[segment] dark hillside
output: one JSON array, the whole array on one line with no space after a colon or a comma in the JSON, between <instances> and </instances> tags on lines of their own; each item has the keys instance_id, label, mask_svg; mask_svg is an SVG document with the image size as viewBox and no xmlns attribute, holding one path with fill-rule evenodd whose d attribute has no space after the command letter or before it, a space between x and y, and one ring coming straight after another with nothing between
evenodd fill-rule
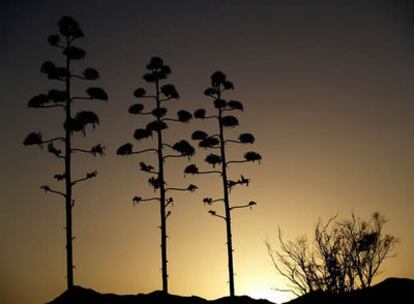
<instances>
[{"instance_id":1,"label":"dark hillside","mask_svg":"<svg viewBox=\"0 0 414 304\"><path fill-rule=\"evenodd\" d=\"M93 290L76 286L71 292L67 291L47 304L164 304L162 303L171 304L273 304L266 300L256 300L247 296L229 297L225 297L211 301L195 296L188 297L166 294L160 291L155 291L149 294L127 295L103 294L97 292ZM407 303L411 301L412 293L414 290L414 280L398 278L389 278L374 286L366 289L353 292L347 294L335 295L318 292L308 294L288 302L288 304L350 304Z\"/></svg>"},{"instance_id":2,"label":"dark hillside","mask_svg":"<svg viewBox=\"0 0 414 304\"><path fill-rule=\"evenodd\" d=\"M77 286L70 292L66 291L61 295L47 304L161 304L165 303L172 304L206 304L210 303L219 304L273 304L266 300L256 300L246 296L235 297L233 298L226 297L211 301L206 300L202 298L194 296L190 297L186 297L174 295L167 295L159 290L148 294L128 295L102 294L91 289L87 289Z\"/></svg>"},{"instance_id":3,"label":"dark hillside","mask_svg":"<svg viewBox=\"0 0 414 304\"><path fill-rule=\"evenodd\" d=\"M308 294L288 302L290 304L369 304L390 303L394 304L399 303L408 303L412 301L412 293L414 290L414 280L398 278L389 278L374 286L364 289L345 294L337 295L332 295L320 292L316 292Z\"/></svg>"}]
</instances>

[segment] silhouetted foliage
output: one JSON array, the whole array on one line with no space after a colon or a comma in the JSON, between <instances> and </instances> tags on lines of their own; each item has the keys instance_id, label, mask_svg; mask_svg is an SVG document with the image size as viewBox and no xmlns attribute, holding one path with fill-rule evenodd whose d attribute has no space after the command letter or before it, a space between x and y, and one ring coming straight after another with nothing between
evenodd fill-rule
<instances>
[{"instance_id":1,"label":"silhouetted foliage","mask_svg":"<svg viewBox=\"0 0 414 304\"><path fill-rule=\"evenodd\" d=\"M206 132L198 130L198 131L193 132L192 136L192 140L202 140L209 136L208 135Z\"/></svg>"},{"instance_id":2,"label":"silhouetted foliage","mask_svg":"<svg viewBox=\"0 0 414 304\"><path fill-rule=\"evenodd\" d=\"M193 165L189 165L185 168L184 173L187 174L197 174L199 173L198 169L195 165L191 164Z\"/></svg>"},{"instance_id":3,"label":"silhouetted foliage","mask_svg":"<svg viewBox=\"0 0 414 304\"><path fill-rule=\"evenodd\" d=\"M142 77L145 81L154 85L154 95L147 95L147 91L141 88L136 89L133 94L136 98L143 99L147 99L155 101L155 107L145 113L143 104L135 104L129 107L129 113L139 115L149 115L154 117L154 120L148 122L145 128L136 129L134 133L134 138L139 141L153 136L157 139L154 147L138 151L133 151L133 145L130 143L125 144L118 148L117 154L127 156L133 154L137 154L149 152L154 152L157 154L158 164L158 168L140 161L139 167L141 171L152 174L147 183L159 194L155 197L145 198L136 195L133 199L134 205L144 202L151 201L156 201L160 203L161 239L162 283L164 292L168 293L167 251L167 218L172 214L169 209L172 205L173 201L172 197L166 197L166 194L171 191L186 191L193 192L198 188L191 184L184 188L180 188L166 187L164 163L169 158L191 157L196 151L187 140L180 140L172 145L165 142L164 135L164 131L169 128L166 122L169 121L186 123L192 119L191 113L183 110L178 111L177 118L170 118L166 117L168 113L167 106L170 100L178 99L179 95L174 85L170 84L166 84L162 85L162 80L166 79L172 70L158 57L153 57L147 66L148 72ZM164 149L169 149L174 153L170 154L166 154Z\"/></svg>"},{"instance_id":4,"label":"silhouetted foliage","mask_svg":"<svg viewBox=\"0 0 414 304\"><path fill-rule=\"evenodd\" d=\"M162 107L161 108L157 108L153 109L151 113L153 116L157 116L164 117L167 113L167 109Z\"/></svg>"},{"instance_id":5,"label":"silhouetted foliage","mask_svg":"<svg viewBox=\"0 0 414 304\"><path fill-rule=\"evenodd\" d=\"M28 103L28 107L34 108L38 108L42 106L47 105L50 101L50 100L46 94L40 94L31 98Z\"/></svg>"},{"instance_id":6,"label":"silhouetted foliage","mask_svg":"<svg viewBox=\"0 0 414 304\"><path fill-rule=\"evenodd\" d=\"M131 143L127 143L121 146L117 149L117 154L123 156L129 155L132 154L132 150L133 146Z\"/></svg>"},{"instance_id":7,"label":"silhouetted foliage","mask_svg":"<svg viewBox=\"0 0 414 304\"><path fill-rule=\"evenodd\" d=\"M64 49L63 54L67 56L70 60L77 60L84 59L86 55L86 52L82 49L77 47L71 46L68 47Z\"/></svg>"},{"instance_id":8,"label":"silhouetted foliage","mask_svg":"<svg viewBox=\"0 0 414 304\"><path fill-rule=\"evenodd\" d=\"M195 153L195 149L186 141L185 140L181 140L173 145L173 149L181 154L181 155L186 156L191 156Z\"/></svg>"},{"instance_id":9,"label":"silhouetted foliage","mask_svg":"<svg viewBox=\"0 0 414 304\"><path fill-rule=\"evenodd\" d=\"M226 108L227 102L225 100L221 99L216 99L215 98L214 103L215 108L220 109L224 108L225 106Z\"/></svg>"},{"instance_id":10,"label":"silhouetted foliage","mask_svg":"<svg viewBox=\"0 0 414 304\"><path fill-rule=\"evenodd\" d=\"M182 122L189 122L192 118L193 117L191 113L190 113L186 111L182 110L177 112L178 120L180 120Z\"/></svg>"},{"instance_id":11,"label":"silhouetted foliage","mask_svg":"<svg viewBox=\"0 0 414 304\"><path fill-rule=\"evenodd\" d=\"M23 144L28 146L29 145L42 145L43 143L43 141L41 133L40 133L33 132L26 136L26 137L24 140Z\"/></svg>"},{"instance_id":12,"label":"silhouetted foliage","mask_svg":"<svg viewBox=\"0 0 414 304\"><path fill-rule=\"evenodd\" d=\"M249 185L249 179L242 177L237 180L229 180L227 171L230 163L237 163L252 162L262 160L260 154L251 151L244 154L244 159L240 160L233 160L227 161L226 156L227 146L232 143L241 144L253 144L255 139L253 135L249 133L240 134L238 140L231 139L227 139L225 135L225 129L237 127L239 123L238 119L232 115L224 115L231 111L243 111L243 106L241 102L235 100L227 102L223 97L224 93L229 90L233 90L234 86L232 82L228 81L224 73L217 71L211 77L211 86L204 91L204 94L212 99L214 108L217 112L213 115L207 117L205 109L197 109L194 113L194 117L198 119L213 119L217 122L218 134L209 135L204 131L198 130L192 133L192 139L197 141L200 148L217 150L217 153L210 153L205 158L205 162L213 167L213 171L202 171L194 164L187 166L184 171L185 174L218 174L221 176L223 185L223 197L216 199L209 197L203 199L204 204L211 205L219 201L224 203L225 214L221 215L214 210L208 210L211 215L225 220L226 224L227 246L229 274L229 280L230 296L234 296L234 281L233 252L231 228L231 211L238 209L251 208L256 204L253 200L243 204L232 206L229 196L229 191L236 185ZM219 166L221 170L214 170Z\"/></svg>"},{"instance_id":13,"label":"silhouetted foliage","mask_svg":"<svg viewBox=\"0 0 414 304\"><path fill-rule=\"evenodd\" d=\"M137 114L141 113L144 109L144 105L140 103L136 103L136 104L131 105L128 110L128 113L133 114Z\"/></svg>"},{"instance_id":14,"label":"silhouetted foliage","mask_svg":"<svg viewBox=\"0 0 414 304\"><path fill-rule=\"evenodd\" d=\"M220 142L218 138L214 137L206 137L206 138L200 141L199 143L199 147L204 148L212 148L218 145L219 145Z\"/></svg>"},{"instance_id":15,"label":"silhouetted foliage","mask_svg":"<svg viewBox=\"0 0 414 304\"><path fill-rule=\"evenodd\" d=\"M83 72L82 74L85 79L88 80L95 80L99 79L99 74L97 70L92 68L86 68Z\"/></svg>"},{"instance_id":16,"label":"silhouetted foliage","mask_svg":"<svg viewBox=\"0 0 414 304\"><path fill-rule=\"evenodd\" d=\"M94 128L99 124L99 117L92 111L81 111L72 116L72 107L75 103L93 99L108 100L108 95L102 88L92 87L86 90L87 96L72 96L72 83L76 80L95 80L99 78L99 72L92 68L86 68L79 76L71 70L71 62L86 58L86 52L81 48L72 44L84 35L79 25L72 17L63 16L58 23L59 34L49 35L48 40L50 45L60 50L65 58L65 66L57 66L51 61L45 61L41 66L40 71L47 75L48 79L60 81L64 87L60 89L52 89L46 94L40 94L31 98L28 103L28 108L57 108L64 111L65 119L63 123L64 131L64 136L48 139L44 139L40 133L32 132L24 139L23 145L38 145L42 147L47 143L47 152L64 161L64 174L54 174L53 179L59 182L65 182L64 191L57 190L47 185L42 185L41 189L47 192L59 195L65 198L66 225L67 283L67 288L72 289L74 285L73 268L73 258L72 211L74 204L72 189L76 184L98 176L96 171L92 171L77 179L72 178L72 154L76 152L86 153L95 156L104 154L104 146L97 144L90 149L72 148L72 138L75 132L80 132L86 136L86 129L89 124Z\"/></svg>"},{"instance_id":17,"label":"silhouetted foliage","mask_svg":"<svg viewBox=\"0 0 414 304\"><path fill-rule=\"evenodd\" d=\"M219 164L221 164L222 160L222 159L219 155L215 154L209 154L205 159L206 162L214 167Z\"/></svg>"},{"instance_id":18,"label":"silhouetted foliage","mask_svg":"<svg viewBox=\"0 0 414 304\"><path fill-rule=\"evenodd\" d=\"M227 106L233 110L238 110L243 111L244 109L242 103L239 101L238 101L233 100L229 101L227 105L229 105Z\"/></svg>"},{"instance_id":19,"label":"silhouetted foliage","mask_svg":"<svg viewBox=\"0 0 414 304\"><path fill-rule=\"evenodd\" d=\"M152 133L153 131L158 132L164 130L168 128L167 124L163 121L153 121L149 123L148 123L146 127L146 130Z\"/></svg>"},{"instance_id":20,"label":"silhouetted foliage","mask_svg":"<svg viewBox=\"0 0 414 304\"><path fill-rule=\"evenodd\" d=\"M204 109L199 109L195 111L194 114L194 118L201 119L205 118L206 112Z\"/></svg>"},{"instance_id":21,"label":"silhouetted foliage","mask_svg":"<svg viewBox=\"0 0 414 304\"><path fill-rule=\"evenodd\" d=\"M252 134L248 133L244 133L239 135L239 141L244 144L253 144L255 140L254 136Z\"/></svg>"},{"instance_id":22,"label":"silhouetted foliage","mask_svg":"<svg viewBox=\"0 0 414 304\"><path fill-rule=\"evenodd\" d=\"M139 88L134 91L134 95L137 99L138 98L142 97L146 95L146 90L142 88Z\"/></svg>"},{"instance_id":23,"label":"silhouetted foliage","mask_svg":"<svg viewBox=\"0 0 414 304\"><path fill-rule=\"evenodd\" d=\"M141 140L152 136L152 131L148 129L136 129L134 133L134 138L137 140Z\"/></svg>"},{"instance_id":24,"label":"silhouetted foliage","mask_svg":"<svg viewBox=\"0 0 414 304\"><path fill-rule=\"evenodd\" d=\"M373 278L378 275L383 261L389 257L398 240L393 236L383 233L383 227L386 222L385 218L378 213L374 213L369 221L362 220L353 214L351 219L341 220L336 220L336 217L331 218L325 223L319 221L315 228L313 242L311 242L304 236L293 241L285 241L279 227L278 236L279 249L273 249L269 241L265 242L274 266L278 273L287 279L291 284L291 291L297 295L304 294L315 291L323 291L331 293L341 293L371 286Z\"/></svg>"},{"instance_id":25,"label":"silhouetted foliage","mask_svg":"<svg viewBox=\"0 0 414 304\"><path fill-rule=\"evenodd\" d=\"M261 155L255 152L251 151L250 151L246 153L245 153L244 157L246 161L250 161L252 162L257 161L261 161L262 158Z\"/></svg>"},{"instance_id":26,"label":"silhouetted foliage","mask_svg":"<svg viewBox=\"0 0 414 304\"><path fill-rule=\"evenodd\" d=\"M221 118L221 123L223 126L224 127L234 127L238 126L239 123L237 118L233 116L225 116Z\"/></svg>"},{"instance_id":27,"label":"silhouetted foliage","mask_svg":"<svg viewBox=\"0 0 414 304\"><path fill-rule=\"evenodd\" d=\"M51 89L53 90L49 90L48 95L48 100L49 98L51 102L55 103L64 102L66 98L66 91Z\"/></svg>"},{"instance_id":28,"label":"silhouetted foliage","mask_svg":"<svg viewBox=\"0 0 414 304\"><path fill-rule=\"evenodd\" d=\"M106 92L101 88L95 87L91 87L86 90L87 94L89 95L91 99L106 100L104 101L108 100L108 96Z\"/></svg>"}]
</instances>

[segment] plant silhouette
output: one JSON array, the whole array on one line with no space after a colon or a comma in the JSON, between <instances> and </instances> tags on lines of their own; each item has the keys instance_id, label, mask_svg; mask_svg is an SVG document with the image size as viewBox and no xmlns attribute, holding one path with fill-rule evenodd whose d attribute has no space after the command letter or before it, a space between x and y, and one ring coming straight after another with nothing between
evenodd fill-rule
<instances>
[{"instance_id":1,"label":"plant silhouette","mask_svg":"<svg viewBox=\"0 0 414 304\"><path fill-rule=\"evenodd\" d=\"M152 57L149 64L146 67L148 71L143 77L144 80L154 86L154 91L153 95L149 95L144 88L139 88L134 91L134 96L138 99L149 99L155 101L155 107L145 112L144 104L139 103L131 105L129 109L130 114L155 117L155 119L147 124L145 128L136 129L134 133L134 138L139 141L156 136L156 143L155 147L137 151L133 151L133 143L126 143L118 148L117 154L123 156L153 152L157 154L158 168L140 161L140 169L148 174L152 175L148 180L151 187L160 194L156 197L144 198L140 196L134 196L133 201L134 205L144 202L158 201L160 205L161 254L162 276L162 284L163 292L168 293L167 246L167 219L171 214L170 208L174 202L173 197L166 195L170 192L175 191L186 191L193 192L198 188L191 184L184 188L168 187L166 182L165 175L164 163L166 159L171 158L191 157L196 151L187 140L181 140L172 145L165 142L162 132L168 128L167 122L171 122L188 123L192 118L192 114L183 110L177 111L177 118L170 118L166 117L168 110L163 106L171 101L179 98L179 94L173 84L161 84L171 72L170 67L164 64L163 60L158 57ZM174 154L165 154L163 149L168 149Z\"/></svg>"},{"instance_id":2,"label":"plant silhouette","mask_svg":"<svg viewBox=\"0 0 414 304\"><path fill-rule=\"evenodd\" d=\"M192 135L192 139L197 141L200 148L219 150L218 154L212 153L205 158L205 162L212 166L214 170L202 171L194 164L187 166L185 170L185 174L220 174L223 186L223 197L214 199L210 197L203 198L203 202L208 205L212 205L218 202L224 202L225 214L221 215L214 210L209 210L209 213L213 216L224 219L226 226L229 279L229 288L230 296L235 296L232 236L231 217L231 212L238 209L251 208L257 203L252 201L242 204L232 206L229 195L230 190L237 185L241 185L248 186L250 180L242 175L239 179L234 180L228 179L228 168L230 164L260 161L262 158L260 154L250 151L244 154L244 159L240 160L227 160L226 156L227 146L230 144L253 144L255 140L254 136L249 133L240 134L237 140L233 139L226 139L225 134L225 129L237 127L239 123L236 117L226 113L244 110L243 104L239 101L233 100L227 101L223 99L224 92L234 89L233 83L228 81L224 73L217 71L211 75L211 86L204 91L205 95L212 99L216 110L216 114L207 116L205 109L199 109L194 112L194 117L201 120L212 119L217 122L218 128L218 133L210 135L201 130L195 131ZM220 166L220 170L215 170L216 166Z\"/></svg>"},{"instance_id":3,"label":"plant silhouette","mask_svg":"<svg viewBox=\"0 0 414 304\"><path fill-rule=\"evenodd\" d=\"M73 198L72 188L77 184L97 176L97 171L92 171L79 178L72 178L72 153L85 153L95 156L104 154L104 146L98 144L89 149L77 148L72 147L72 138L75 133L81 133L85 136L88 125L94 127L99 124L99 117L92 111L81 111L72 116L72 106L77 102L83 102L101 100L107 101L108 97L106 92L102 88L96 87L91 87L86 90L85 96L72 96L71 90L72 86L72 80L82 80L93 81L99 78L99 72L92 68L87 68L80 74L73 73L71 63L85 58L87 52L73 44L85 36L79 25L72 17L63 16L58 23L59 34L49 35L48 40L49 44L61 51L65 59L65 66L59 66L51 61L44 62L41 67L41 72L47 75L48 79L56 81L63 84L63 88L49 90L48 94L40 94L31 98L28 103L28 108L43 109L59 109L64 111L65 117L63 125L65 135L46 139L40 133L32 132L24 139L24 146L37 145L43 148L47 143L47 151L64 162L64 172L53 175L56 180L65 184L63 192L47 185L40 186L44 191L62 196L65 200L66 222L67 287L69 291L74 285L73 260L72 210L75 202Z\"/></svg>"},{"instance_id":4,"label":"plant silhouette","mask_svg":"<svg viewBox=\"0 0 414 304\"><path fill-rule=\"evenodd\" d=\"M350 219L338 220L334 216L325 223L320 222L315 226L313 243L309 242L307 238L302 237L292 241L284 240L280 228L278 232L278 242L281 250L274 250L268 240L266 245L276 271L291 283L291 289L287 290L299 296L314 291L323 291L333 294L346 293L359 289L364 289L371 286L373 278L378 275L384 260L391 256L392 251L399 240L395 237L384 233L383 228L386 222L385 218L380 213L373 213L369 221L362 220L353 214Z\"/></svg>"}]
</instances>

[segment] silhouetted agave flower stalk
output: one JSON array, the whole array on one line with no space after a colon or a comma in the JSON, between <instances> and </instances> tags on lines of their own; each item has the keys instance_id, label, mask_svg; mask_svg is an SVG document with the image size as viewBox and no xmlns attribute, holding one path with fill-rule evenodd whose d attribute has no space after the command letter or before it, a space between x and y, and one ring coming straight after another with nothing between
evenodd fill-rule
<instances>
[{"instance_id":1,"label":"silhouetted agave flower stalk","mask_svg":"<svg viewBox=\"0 0 414 304\"><path fill-rule=\"evenodd\" d=\"M202 171L194 164L188 165L183 172L186 174L217 174L221 176L223 185L223 197L215 199L209 197L203 198L203 203L210 206L218 202L224 202L225 214L221 215L214 210L209 210L209 213L213 216L223 219L226 223L227 245L229 276L229 282L230 296L235 296L233 257L232 235L231 228L231 212L237 209L251 208L257 203L252 201L236 205L232 205L230 200L229 193L232 188L237 185L243 185L248 186L250 180L246 178L242 175L239 179L234 180L228 179L228 169L230 164L261 161L261 155L252 151L246 152L243 159L239 160L227 160L226 155L227 148L231 144L253 144L255 140L254 136L249 133L244 133L239 135L238 140L225 138L225 128L234 128L238 126L239 122L237 118L229 113L236 111L243 111L244 108L241 102L233 100L227 101L223 99L224 92L234 89L233 83L228 81L224 73L217 71L211 77L211 86L204 91L205 96L212 98L214 107L216 110L216 114L208 116L205 109L199 109L194 112L194 117L198 119L211 119L217 122L218 133L210 135L204 131L200 130L193 132L192 139L198 142L199 148L209 149L218 151L218 153L211 153L206 156L205 162L212 166L214 170Z\"/></svg>"},{"instance_id":2,"label":"silhouetted agave flower stalk","mask_svg":"<svg viewBox=\"0 0 414 304\"><path fill-rule=\"evenodd\" d=\"M148 180L149 185L159 194L156 197L144 198L140 196L136 196L132 199L134 205L146 202L158 201L160 205L161 253L162 275L162 283L163 291L168 293L167 249L167 219L171 214L170 208L173 202L172 196L167 197L168 193L174 191L186 191L193 192L198 188L191 184L184 188L167 187L165 176L164 163L168 158L175 158L190 157L195 153L195 149L185 140L180 140L172 145L165 142L164 137L164 132L168 127L167 122L177 122L188 123L192 118L192 114L183 110L178 111L177 118L170 118L166 117L168 111L165 106L171 101L180 97L173 84L162 84L161 82L166 79L171 72L169 66L165 65L162 59L154 56L146 67L149 71L142 77L146 82L151 83L154 87L154 92L150 94L143 88L139 88L134 91L134 96L138 99L149 99L155 102L155 107L151 107L148 111L141 103L131 105L128 111L130 114L153 117L155 119L146 124L145 128L136 129L133 136L137 141L155 137L156 143L154 147L134 152L132 143L126 143L118 148L117 154L123 156L128 156L133 154L150 153L156 153L158 164L157 168L141 161L139 165L141 170L152 175ZM166 149L173 153L165 153Z\"/></svg>"},{"instance_id":3,"label":"silhouetted agave flower stalk","mask_svg":"<svg viewBox=\"0 0 414 304\"><path fill-rule=\"evenodd\" d=\"M49 35L48 40L50 45L61 50L65 58L65 66L58 66L51 61L47 61L42 64L40 71L47 75L48 79L57 81L63 84L63 88L50 90L47 94L40 94L31 98L28 103L28 108L43 109L57 108L65 111L65 119L63 123L64 135L57 137L45 139L41 133L32 132L24 139L23 144L27 146L36 144L42 148L47 144L47 151L64 162L64 172L60 174L55 174L54 178L58 181L66 182L63 192L46 185L40 186L43 191L63 196L65 200L66 222L66 243L67 265L67 289L74 287L73 260L72 208L75 206L72 194L72 188L77 184L97 176L97 171L92 171L79 178L72 178L72 153L79 152L95 156L104 154L104 146L97 144L90 149L76 148L72 147L72 136L80 131L85 137L88 124L94 128L99 124L99 117L92 111L81 111L72 116L72 108L76 103L97 100L108 100L107 94L102 88L92 87L87 89L85 96L72 96L71 90L72 82L76 80L91 81L99 79L99 72L92 68L86 68L80 75L72 72L71 63L85 58L87 52L72 44L84 35L79 25L72 17L63 16L58 23L59 34Z\"/></svg>"}]
</instances>

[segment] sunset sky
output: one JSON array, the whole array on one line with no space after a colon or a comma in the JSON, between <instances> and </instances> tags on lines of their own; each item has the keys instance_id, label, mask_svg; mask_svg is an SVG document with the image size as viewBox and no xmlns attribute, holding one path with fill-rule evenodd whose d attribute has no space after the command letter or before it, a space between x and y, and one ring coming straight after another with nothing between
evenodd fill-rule
<instances>
[{"instance_id":1,"label":"sunset sky","mask_svg":"<svg viewBox=\"0 0 414 304\"><path fill-rule=\"evenodd\" d=\"M385 231L400 238L395 257L385 262L383 272L377 281L389 276L414 278L414 223L414 5L412 1L385 0L183 1L97 1L5 0L0 3L0 103L1 152L0 231L0 303L47 303L66 289L65 265L64 201L54 195L46 195L38 188L44 184L62 187L53 180L53 175L62 171L63 163L36 147L25 148L21 142L31 131L41 131L46 137L62 135L62 114L57 110L27 109L29 97L56 88L57 83L49 81L38 70L44 60L63 60L59 52L47 44L47 35L57 33L57 23L62 15L71 15L79 22L86 36L79 44L89 53L84 61L74 65L79 71L90 66L100 70L101 79L92 85L105 87L110 97L108 102L97 102L85 107L99 113L101 124L85 138L75 136L75 145L86 148L100 142L107 147L105 158L74 155L74 176L98 169L98 178L75 187L74 236L75 284L98 290L122 294L146 293L161 288L159 214L158 204L132 205L131 197L152 195L146 175L137 168L140 160L151 162L152 156L119 157L114 154L119 145L131 141L138 147L150 147L151 141L136 142L132 137L134 129L147 125L146 118L129 115L127 109L135 100L132 93L136 87L147 86L142 77L150 57L159 55L173 69L169 81L175 85L181 97L170 108L193 111L201 106L212 110L210 100L202 94L213 72L221 69L236 86L227 98L243 101L246 110L239 115L240 128L228 131L229 137L250 131L258 139L253 147L234 147L230 154L235 159L242 157L244 151L256 150L264 157L261 163L233 166L229 174L236 179L241 173L252 180L250 187L234 189L231 193L232 202L257 201L256 207L234 213L233 224L236 293L284 302L293 295L272 291L273 287L286 288L287 284L272 268L264 242L268 238L272 241L279 225L287 238L311 234L316 221L335 215L346 217L353 212L365 218L377 210L390 219ZM172 187L195 183L200 189L195 193L176 194L172 217L168 220L170 293L184 295L196 295L211 299L228 295L225 226L221 220L211 217L202 202L204 196L219 196L222 191L220 180L213 176L184 176L182 172L188 161L174 159L166 163L166 179ZM194 121L187 125L177 125L165 132L167 140L172 143L182 138L189 139L193 131L208 126L209 122ZM205 150L198 150L191 162L204 167ZM75 91L81 93L84 87L79 85Z\"/></svg>"}]
</instances>

